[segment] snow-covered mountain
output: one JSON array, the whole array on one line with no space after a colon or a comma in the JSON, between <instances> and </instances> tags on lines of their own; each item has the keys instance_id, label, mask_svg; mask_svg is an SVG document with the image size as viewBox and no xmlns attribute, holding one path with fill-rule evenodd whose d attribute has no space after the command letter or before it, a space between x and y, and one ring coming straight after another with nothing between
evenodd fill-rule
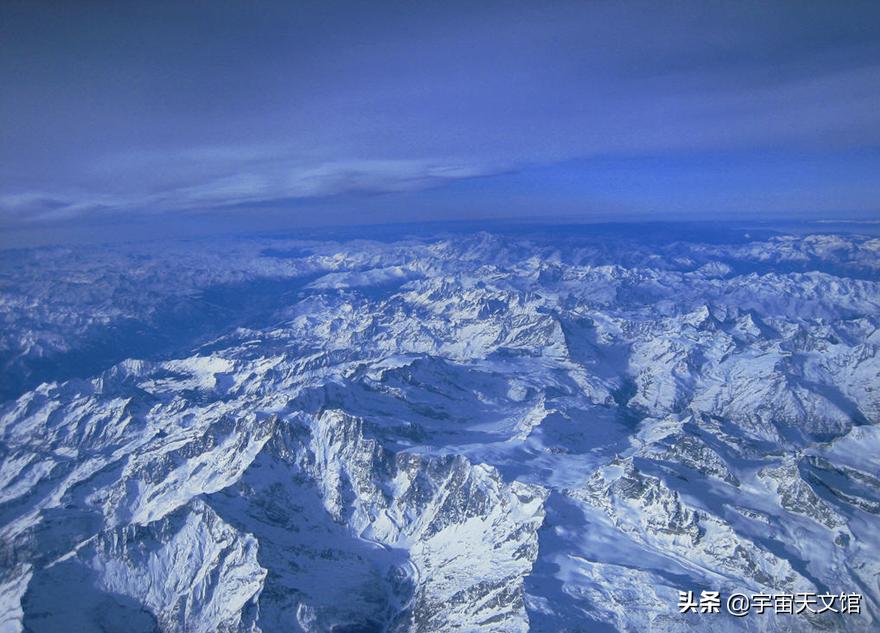
<instances>
[{"instance_id":1,"label":"snow-covered mountain","mask_svg":"<svg viewBox=\"0 0 880 633\"><path fill-rule=\"evenodd\" d=\"M675 233L585 227L511 232L451 232L375 239L263 238L8 251L0 255L0 382L0 631L496 632L873 631L880 622L880 240L850 235L788 235L735 231ZM679 590L748 593L861 593L861 614L679 614Z\"/></svg>"}]
</instances>

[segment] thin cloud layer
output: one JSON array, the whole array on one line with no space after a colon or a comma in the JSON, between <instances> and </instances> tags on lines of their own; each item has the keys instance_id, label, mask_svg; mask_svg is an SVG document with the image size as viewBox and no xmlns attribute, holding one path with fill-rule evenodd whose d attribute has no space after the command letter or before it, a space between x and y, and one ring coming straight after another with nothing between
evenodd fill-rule
<instances>
[{"instance_id":1,"label":"thin cloud layer","mask_svg":"<svg viewBox=\"0 0 880 633\"><path fill-rule=\"evenodd\" d=\"M269 163L263 170L235 171L195 180L198 184L161 188L152 193L85 194L51 195L40 193L11 194L0 197L0 207L8 219L30 222L70 219L85 214L154 213L214 209L269 202L315 198L354 193L368 194L413 191L439 186L448 181L476 177L487 173L474 166L416 161L366 160L322 164L310 166ZM234 159L232 167L243 168L249 165L236 165Z\"/></svg>"}]
</instances>

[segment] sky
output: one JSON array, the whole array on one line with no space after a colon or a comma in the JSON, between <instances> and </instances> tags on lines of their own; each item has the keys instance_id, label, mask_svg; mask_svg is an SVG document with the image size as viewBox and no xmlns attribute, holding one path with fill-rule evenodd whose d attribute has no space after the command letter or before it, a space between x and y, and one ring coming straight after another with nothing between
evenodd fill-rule
<instances>
[{"instance_id":1,"label":"sky","mask_svg":"<svg viewBox=\"0 0 880 633\"><path fill-rule=\"evenodd\" d=\"M4 1L0 10L0 228L167 223L225 223L258 227L493 218L579 221L762 218L880 220L880 6L875 2L430 2L74 2Z\"/></svg>"}]
</instances>

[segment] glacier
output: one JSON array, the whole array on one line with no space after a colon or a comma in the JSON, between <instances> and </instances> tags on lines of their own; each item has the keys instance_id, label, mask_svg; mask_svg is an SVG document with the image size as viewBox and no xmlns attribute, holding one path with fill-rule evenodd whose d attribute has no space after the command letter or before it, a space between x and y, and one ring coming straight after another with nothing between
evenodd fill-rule
<instances>
[{"instance_id":1,"label":"glacier","mask_svg":"<svg viewBox=\"0 0 880 633\"><path fill-rule=\"evenodd\" d=\"M359 633L500 632L874 631L880 622L880 239L869 235L726 226L422 227L346 234L331 231L0 251L0 632L98 631ZM679 591L855 593L862 594L861 614L748 615L678 613Z\"/></svg>"}]
</instances>

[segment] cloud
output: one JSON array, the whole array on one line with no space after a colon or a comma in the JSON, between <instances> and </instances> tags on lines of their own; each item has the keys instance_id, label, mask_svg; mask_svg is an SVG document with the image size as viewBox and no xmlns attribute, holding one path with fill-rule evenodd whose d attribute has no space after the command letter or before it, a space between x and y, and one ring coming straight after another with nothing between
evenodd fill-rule
<instances>
[{"instance_id":1,"label":"cloud","mask_svg":"<svg viewBox=\"0 0 880 633\"><path fill-rule=\"evenodd\" d=\"M103 193L54 193L31 192L0 195L0 217L8 222L42 222L71 219L83 215L109 215L133 212L152 213L200 211L277 201L318 198L350 193L375 194L421 190L457 180L500 172L501 166L471 165L453 162L418 160L354 160L305 165L277 159L276 150L260 153L244 149L241 162L235 161L239 155L233 147L187 149L186 157L208 157L215 163L205 179L185 186L160 188L157 192ZM181 156L145 155L120 161L148 172L155 162L162 163ZM183 181L192 182L193 175L185 175Z\"/></svg>"}]
</instances>

